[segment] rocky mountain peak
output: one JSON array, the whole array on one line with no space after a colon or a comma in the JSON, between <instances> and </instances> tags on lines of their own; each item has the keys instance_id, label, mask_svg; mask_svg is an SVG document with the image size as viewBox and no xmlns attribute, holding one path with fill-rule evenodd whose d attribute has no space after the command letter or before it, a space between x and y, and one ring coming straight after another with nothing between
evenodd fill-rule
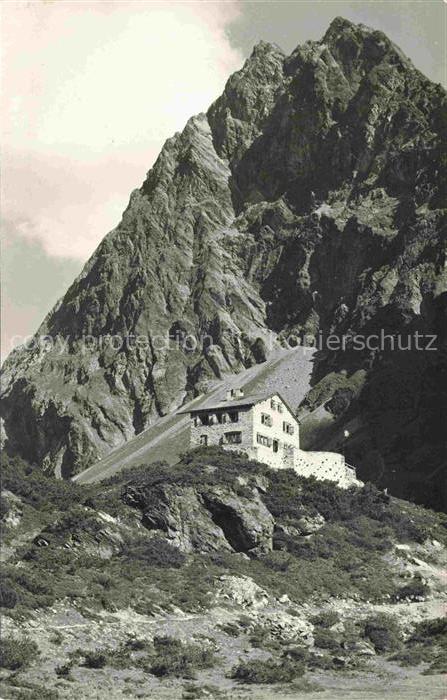
<instances>
[{"instance_id":1,"label":"rocky mountain peak","mask_svg":"<svg viewBox=\"0 0 447 700\"><path fill-rule=\"evenodd\" d=\"M291 332L298 337L321 332L371 332L385 325L396 333L416 329L429 333L439 321L444 302L442 159L445 92L422 76L384 34L336 17L321 41L306 42L287 57L274 45L260 41L241 69L229 78L222 94L205 113L190 119L182 132L167 140L141 188L133 193L119 225L105 238L40 330L54 340L53 346L15 352L4 364L3 414L10 447L34 463L69 476L143 430L214 380L266 359ZM336 441L346 422L354 421L361 434L351 460L380 480L397 473L435 471L441 457L441 431L431 438L430 461L424 440L437 398L437 383L421 396L425 373L437 376L439 360L429 353L412 356L363 351L358 353L319 353L314 371L315 389L305 405L331 423L331 439ZM393 414L393 396L410 391L405 403L419 408L397 417ZM103 342L107 335L125 339L119 348ZM134 335L146 338L144 348L125 341ZM384 429L382 415L391 412L393 428ZM390 371L399 386L388 391ZM181 343L185 336L194 340L192 347ZM379 394L382 414L376 411ZM87 347L83 337L94 337Z\"/></svg>"}]
</instances>

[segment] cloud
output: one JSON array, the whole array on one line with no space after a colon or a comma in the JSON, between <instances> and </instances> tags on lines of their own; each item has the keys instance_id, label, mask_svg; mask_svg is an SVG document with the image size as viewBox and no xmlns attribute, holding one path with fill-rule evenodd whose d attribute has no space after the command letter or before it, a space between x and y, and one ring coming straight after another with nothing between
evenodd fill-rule
<instances>
[{"instance_id":1,"label":"cloud","mask_svg":"<svg viewBox=\"0 0 447 700\"><path fill-rule=\"evenodd\" d=\"M140 185L167 137L182 129L189 116L204 110L221 92L229 74L241 66L242 55L230 45L226 31L241 9L237 0L222 2L112 2L44 1L12 2L2 4L2 152L3 284L3 352L9 352L12 336L32 333L106 233L118 223L132 190Z\"/></svg>"},{"instance_id":2,"label":"cloud","mask_svg":"<svg viewBox=\"0 0 447 700\"><path fill-rule=\"evenodd\" d=\"M26 240L39 240L50 255L85 259L94 249L103 236L118 222L131 190L140 184L166 138L182 128L190 115L204 110L221 91L228 75L240 66L243 57L229 44L225 28L239 13L238 2L213 3L201 2L31 2L5 4L3 8L3 134L4 152L3 175L3 211Z\"/></svg>"},{"instance_id":3,"label":"cloud","mask_svg":"<svg viewBox=\"0 0 447 700\"><path fill-rule=\"evenodd\" d=\"M15 346L25 341L27 337L37 329L46 313L57 301L80 271L82 264L79 260L48 256L39 241L25 240L10 221L4 221L2 227L3 236L2 253L2 309L1 346L2 358L6 356Z\"/></svg>"}]
</instances>

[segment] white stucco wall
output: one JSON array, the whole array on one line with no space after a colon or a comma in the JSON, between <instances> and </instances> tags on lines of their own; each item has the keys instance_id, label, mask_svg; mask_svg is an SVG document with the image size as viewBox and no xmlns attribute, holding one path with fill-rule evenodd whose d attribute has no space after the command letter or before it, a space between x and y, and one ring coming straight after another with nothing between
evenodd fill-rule
<instances>
[{"instance_id":1,"label":"white stucco wall","mask_svg":"<svg viewBox=\"0 0 447 700\"><path fill-rule=\"evenodd\" d=\"M299 424L295 417L283 403L278 395L275 395L270 398L256 404L253 408L253 439L252 446L257 460L276 468L289 468L294 466L294 458L292 463L287 455L287 450L285 450L285 445L292 447L295 454L299 449ZM278 440L278 452L273 452L272 446L268 447L258 443L257 438L258 433L272 440ZM284 431L283 426L284 421L294 427L294 434L292 435ZM262 414L268 415L271 419L273 425L269 426L262 423ZM282 410L272 409L272 399L276 406L280 406Z\"/></svg>"}]
</instances>

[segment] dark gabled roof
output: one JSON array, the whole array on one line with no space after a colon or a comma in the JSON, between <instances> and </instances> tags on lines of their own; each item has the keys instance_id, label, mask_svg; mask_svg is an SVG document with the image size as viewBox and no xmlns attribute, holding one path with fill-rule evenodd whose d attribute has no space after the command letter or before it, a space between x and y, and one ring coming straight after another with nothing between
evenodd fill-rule
<instances>
[{"instance_id":1,"label":"dark gabled roof","mask_svg":"<svg viewBox=\"0 0 447 700\"><path fill-rule=\"evenodd\" d=\"M181 414L186 413L191 414L200 413L204 411L223 409L228 409L245 407L249 407L274 396L278 396L298 423L299 421L291 407L284 399L279 392L271 391L262 393L247 395L234 400L216 399L204 399L203 403L193 408L178 411L177 413Z\"/></svg>"}]
</instances>

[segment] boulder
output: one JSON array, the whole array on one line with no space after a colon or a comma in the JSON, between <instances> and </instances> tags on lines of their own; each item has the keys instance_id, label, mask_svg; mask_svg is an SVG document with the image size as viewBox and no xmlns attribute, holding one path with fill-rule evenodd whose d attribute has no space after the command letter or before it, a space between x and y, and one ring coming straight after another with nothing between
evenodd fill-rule
<instances>
[{"instance_id":1,"label":"boulder","mask_svg":"<svg viewBox=\"0 0 447 700\"><path fill-rule=\"evenodd\" d=\"M304 516L295 522L295 525L301 535L308 535L312 534L322 528L325 524L325 518L320 514L313 516Z\"/></svg>"},{"instance_id":2,"label":"boulder","mask_svg":"<svg viewBox=\"0 0 447 700\"><path fill-rule=\"evenodd\" d=\"M222 575L217 582L215 599L217 603L225 601L230 602L238 607L255 609L265 607L269 600L268 594L249 577L245 576Z\"/></svg>"},{"instance_id":3,"label":"boulder","mask_svg":"<svg viewBox=\"0 0 447 700\"><path fill-rule=\"evenodd\" d=\"M126 503L140 509L142 513L142 525L151 530L161 530L181 550L186 553L194 551L207 552L212 552L224 550L234 551L220 526L215 523L209 511L205 508L200 494L192 487L164 484L151 489L141 488L127 488L123 498Z\"/></svg>"},{"instance_id":4,"label":"boulder","mask_svg":"<svg viewBox=\"0 0 447 700\"><path fill-rule=\"evenodd\" d=\"M234 491L221 486L217 486L208 489L201 494L204 503L215 523L221 527L227 540L236 552L249 552L253 555L271 551L274 525L273 517L264 504L259 495L257 489L252 489L252 498L237 495Z\"/></svg>"}]
</instances>

